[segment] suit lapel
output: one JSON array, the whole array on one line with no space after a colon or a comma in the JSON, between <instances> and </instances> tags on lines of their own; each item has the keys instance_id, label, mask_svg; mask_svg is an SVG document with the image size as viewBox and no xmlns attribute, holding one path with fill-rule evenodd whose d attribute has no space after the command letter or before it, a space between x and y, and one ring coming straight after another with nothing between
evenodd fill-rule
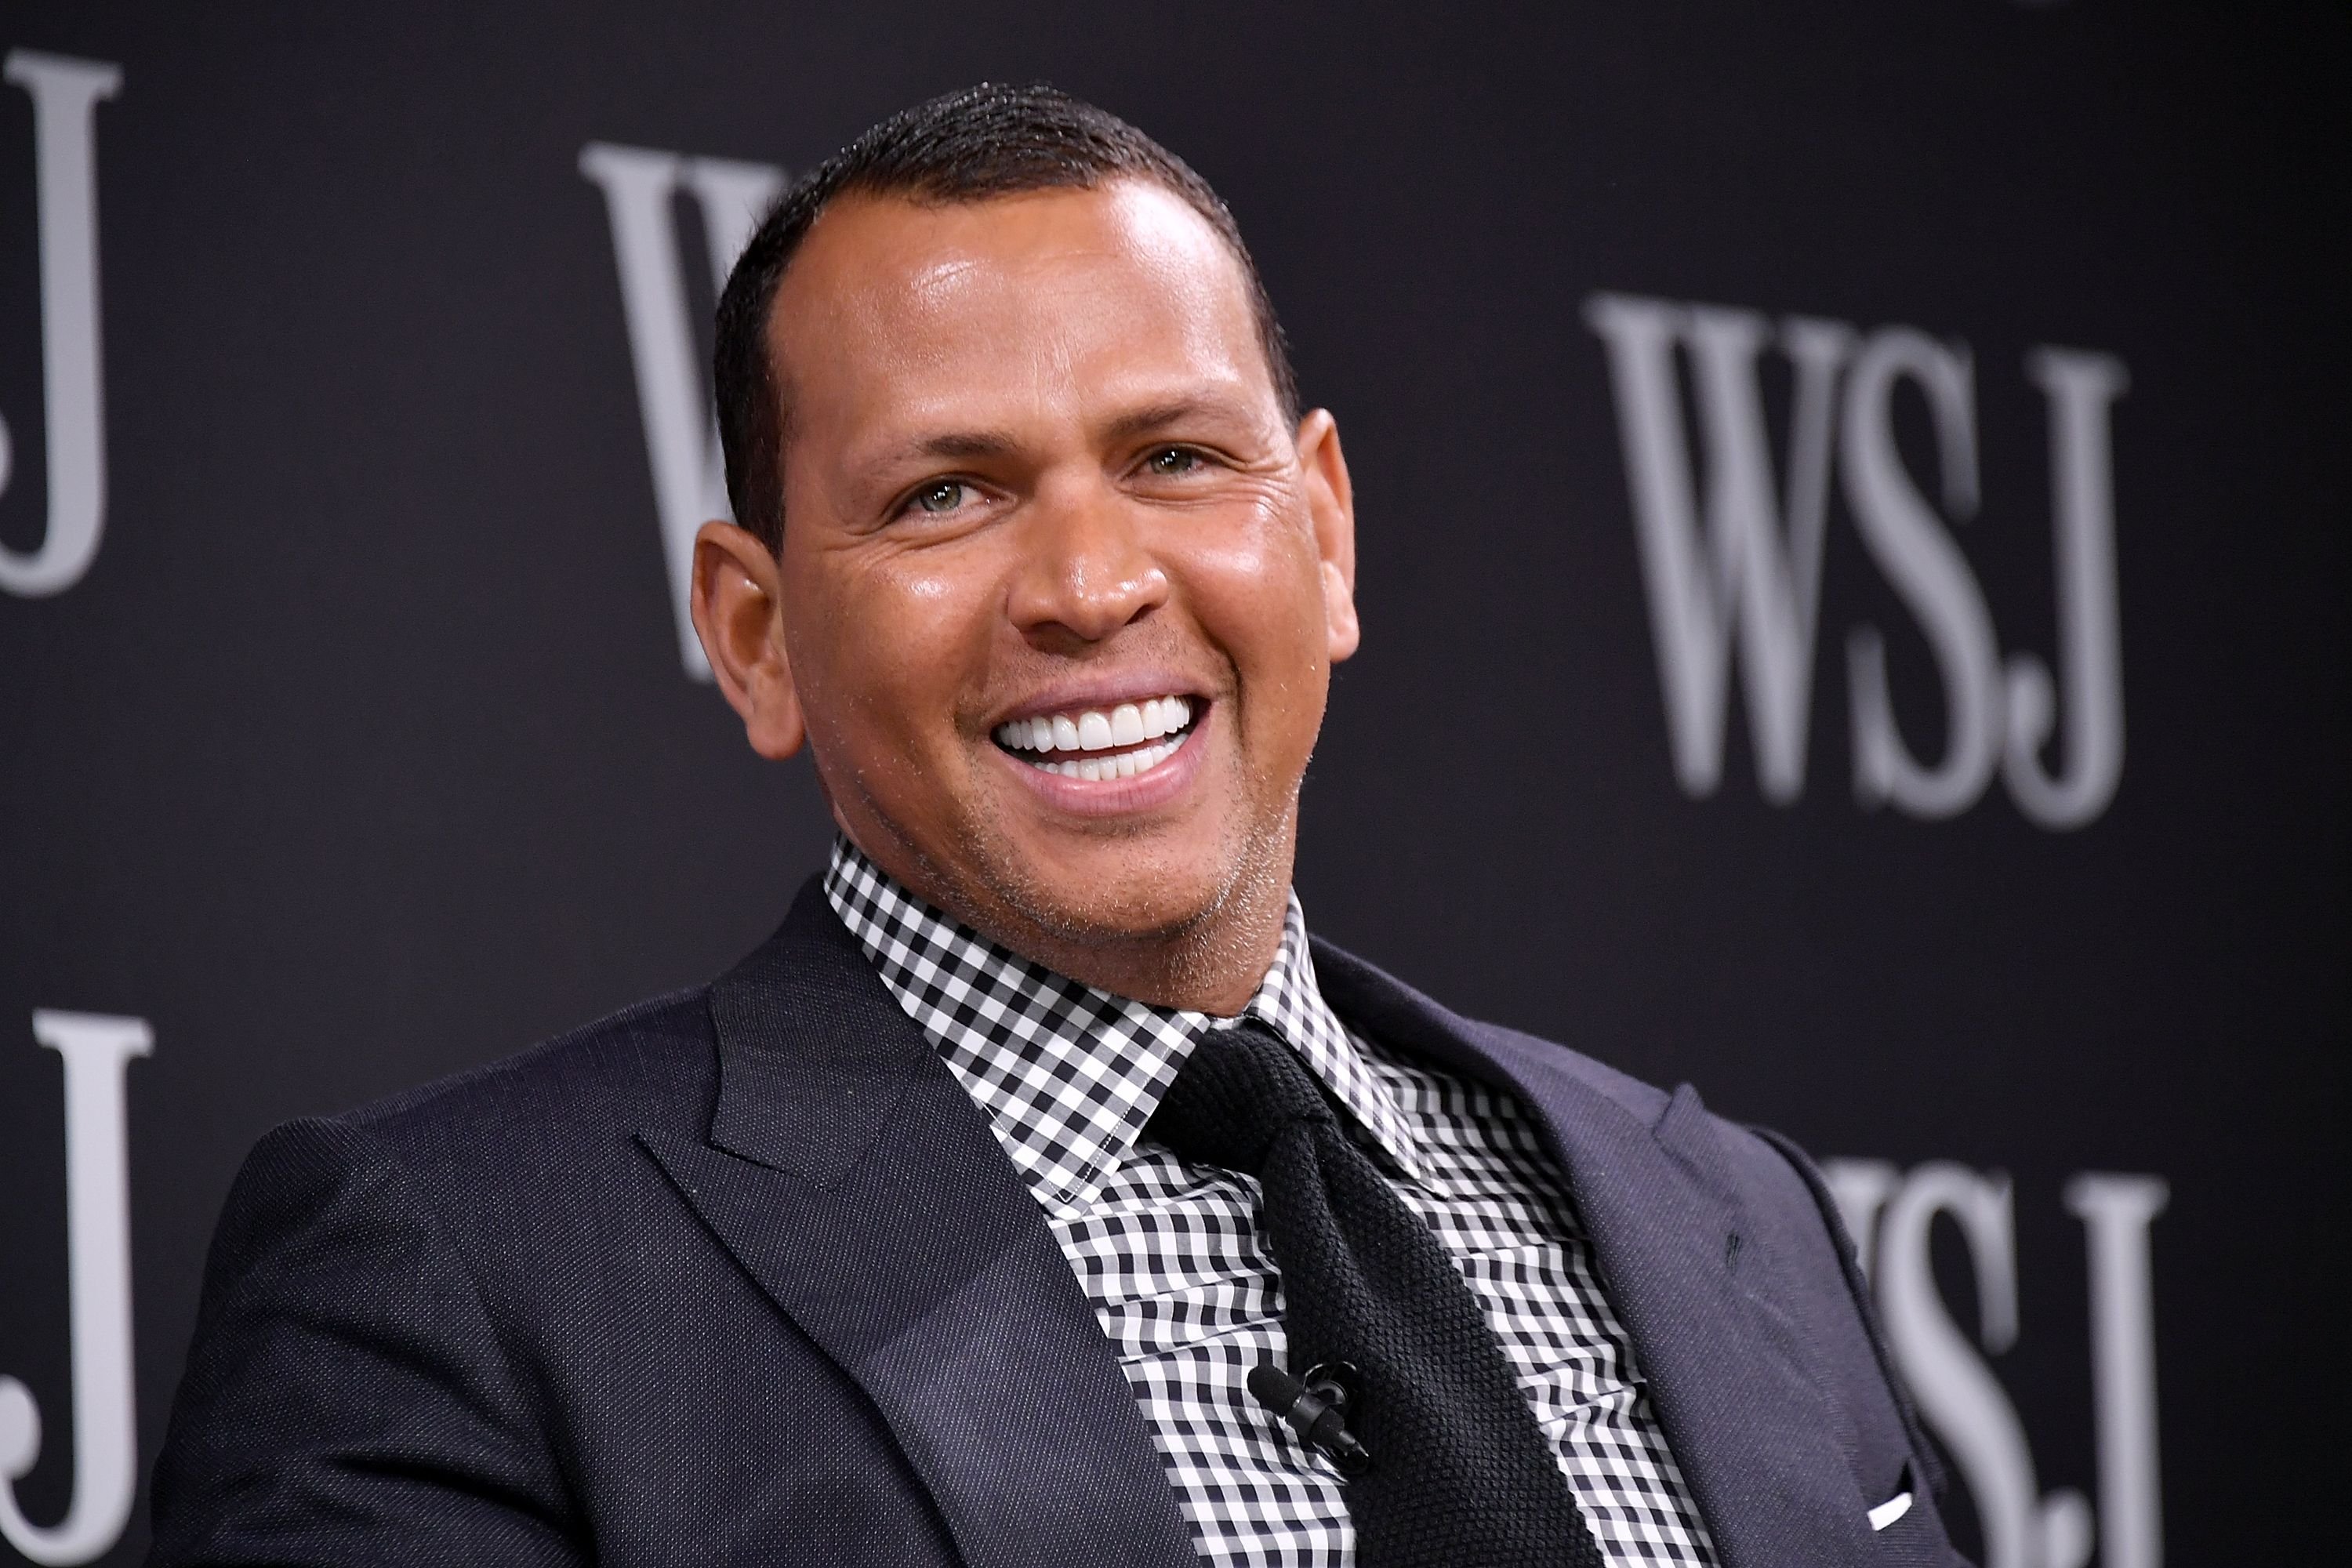
<instances>
[{"instance_id":1,"label":"suit lapel","mask_svg":"<svg viewBox=\"0 0 2352 1568\"><path fill-rule=\"evenodd\" d=\"M1614 1307L1632 1340L1658 1417L1727 1568L1773 1568L1798 1562L1822 1568L1871 1559L1864 1499L1801 1361L1738 1279L1738 1242L1752 1230L1713 1122L1686 1085L1648 1119L1578 1072L1568 1051L1474 1026L1356 958L1318 942L1316 972L1335 1011L1377 1038L1511 1092L1537 1112L1567 1178Z\"/></svg>"},{"instance_id":2,"label":"suit lapel","mask_svg":"<svg viewBox=\"0 0 2352 1568\"><path fill-rule=\"evenodd\" d=\"M973 1564L1127 1564L1169 1568L1195 1562L1188 1531L1133 1395L1039 1209L974 1104L884 988L812 880L775 938L712 989L721 1082L709 1143L647 1131L641 1141L714 1234L782 1310L868 1394L931 1494L966 1561Z\"/></svg>"}]
</instances>

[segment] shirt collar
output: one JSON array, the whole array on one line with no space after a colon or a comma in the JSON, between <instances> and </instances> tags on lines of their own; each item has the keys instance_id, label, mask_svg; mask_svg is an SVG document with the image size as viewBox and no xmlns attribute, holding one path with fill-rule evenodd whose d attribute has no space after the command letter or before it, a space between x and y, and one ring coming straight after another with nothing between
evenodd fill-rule
<instances>
[{"instance_id":1,"label":"shirt collar","mask_svg":"<svg viewBox=\"0 0 2352 1568\"><path fill-rule=\"evenodd\" d=\"M1201 1012L1149 1005L1071 980L1007 950L925 903L889 877L845 837L838 837L824 883L826 897L893 995L990 1119L1000 1142L1042 1204L1054 1212L1083 1207L1132 1146L1195 1044L1210 1031L1239 1023ZM1423 1173L1422 1153L1394 1095L1327 1004L1317 982L1301 908L1295 895L1289 899L1278 953L1241 1016L1256 1018L1286 1041L1399 1169L1416 1180Z\"/></svg>"}]
</instances>

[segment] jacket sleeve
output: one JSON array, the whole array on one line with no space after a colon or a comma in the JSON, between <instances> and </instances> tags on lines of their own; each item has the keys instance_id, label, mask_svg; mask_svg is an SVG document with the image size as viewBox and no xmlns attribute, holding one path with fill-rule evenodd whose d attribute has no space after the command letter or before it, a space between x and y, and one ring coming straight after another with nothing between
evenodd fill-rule
<instances>
[{"instance_id":1,"label":"jacket sleeve","mask_svg":"<svg viewBox=\"0 0 2352 1568\"><path fill-rule=\"evenodd\" d=\"M281 1126L253 1151L232 1189L208 1260L196 1334L154 1478L152 1564L570 1564L588 1562L537 1390L509 1352L474 1276L412 1180L362 1126L313 1120Z\"/></svg>"}]
</instances>

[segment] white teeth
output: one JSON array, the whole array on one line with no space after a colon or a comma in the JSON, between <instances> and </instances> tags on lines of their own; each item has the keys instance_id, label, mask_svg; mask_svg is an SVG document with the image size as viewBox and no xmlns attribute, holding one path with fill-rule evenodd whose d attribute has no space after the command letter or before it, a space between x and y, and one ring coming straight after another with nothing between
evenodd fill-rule
<instances>
[{"instance_id":1,"label":"white teeth","mask_svg":"<svg viewBox=\"0 0 2352 1568\"><path fill-rule=\"evenodd\" d=\"M1186 742L1188 737L1179 736L1113 756L1038 761L1031 764L1042 771L1092 782L1136 777L1147 773L1178 752Z\"/></svg>"},{"instance_id":2,"label":"white teeth","mask_svg":"<svg viewBox=\"0 0 2352 1568\"><path fill-rule=\"evenodd\" d=\"M1134 703L1120 703L1107 712L1095 709L1010 721L997 727L994 739L1007 749L1038 753L1095 752L1141 746L1145 749L1132 752L1135 771L1146 771L1165 756L1162 748L1144 744L1182 731L1192 719L1188 700L1171 696ZM1060 764L1040 762L1036 765L1078 777L1076 761ZM1100 776L1130 776L1106 759Z\"/></svg>"}]
</instances>

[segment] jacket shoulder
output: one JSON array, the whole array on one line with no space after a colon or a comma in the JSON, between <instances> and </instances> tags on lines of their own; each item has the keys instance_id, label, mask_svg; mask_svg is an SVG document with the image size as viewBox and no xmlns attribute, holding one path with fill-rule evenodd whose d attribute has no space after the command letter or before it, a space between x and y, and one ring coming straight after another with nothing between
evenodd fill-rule
<instances>
[{"instance_id":1,"label":"jacket shoulder","mask_svg":"<svg viewBox=\"0 0 2352 1568\"><path fill-rule=\"evenodd\" d=\"M1501 1026L1464 1020L1496 1058L1539 1061L1550 1071L1568 1074L1655 1131L1673 1113L1705 1125L1705 1138L1680 1137L1676 1143L1682 1150L1705 1149L1716 1168L1706 1174L1720 1188L1791 1228L1792 1233L1828 1243L1825 1251L1814 1247L1816 1263L1834 1268L1853 1257L1838 1210L1811 1160L1795 1142L1772 1130L1740 1122L1706 1109L1688 1084L1669 1092L1565 1045Z\"/></svg>"},{"instance_id":2,"label":"jacket shoulder","mask_svg":"<svg viewBox=\"0 0 2352 1568\"><path fill-rule=\"evenodd\" d=\"M247 1157L226 1200L209 1253L194 1334L153 1485L156 1562L386 1561L385 1543L399 1541L403 1560L578 1563L579 1504L551 1440L552 1324L578 1321L582 1309L567 1302L565 1260L593 1255L601 1217L632 1215L653 1180L646 1162L629 1158L635 1126L691 1114L715 1068L706 996L687 991L642 1004L512 1057L336 1116L290 1121L267 1134Z\"/></svg>"},{"instance_id":3,"label":"jacket shoulder","mask_svg":"<svg viewBox=\"0 0 2352 1568\"><path fill-rule=\"evenodd\" d=\"M512 1056L334 1115L298 1118L269 1130L248 1153L224 1204L208 1260L205 1318L263 1263L308 1236L370 1233L387 1224L454 1243L478 1264L495 1269L519 1228L551 1232L584 1220L639 1183L646 1167L635 1148L638 1132L706 1129L717 1089L716 1041L704 987L650 999Z\"/></svg>"},{"instance_id":4,"label":"jacket shoulder","mask_svg":"<svg viewBox=\"0 0 2352 1568\"><path fill-rule=\"evenodd\" d=\"M1461 1026L1475 1033L1489 1052L1500 1058L1514 1061L1539 1061L1554 1071L1565 1072L1592 1090L1611 1100L1645 1123L1654 1123L1664 1114L1672 1096L1665 1090L1570 1046L1507 1026L1475 1019L1462 1018Z\"/></svg>"},{"instance_id":5,"label":"jacket shoulder","mask_svg":"<svg viewBox=\"0 0 2352 1568\"><path fill-rule=\"evenodd\" d=\"M651 998L500 1059L399 1092L338 1116L320 1119L394 1151L470 1148L504 1161L556 1152L549 1147L593 1128L679 1125L708 1115L715 1091L717 1038L709 1010L709 986L698 986Z\"/></svg>"},{"instance_id":6,"label":"jacket shoulder","mask_svg":"<svg viewBox=\"0 0 2352 1568\"><path fill-rule=\"evenodd\" d=\"M1513 1028L1465 1016L1371 963L1318 938L1312 943L1317 976L1327 1000L1344 1019L1391 1043L1455 1066L1473 1066L1464 1054L1504 1068L1512 1076L1564 1074L1646 1122L1655 1122L1670 1100L1666 1092L1572 1047Z\"/></svg>"},{"instance_id":7,"label":"jacket shoulder","mask_svg":"<svg viewBox=\"0 0 2352 1568\"><path fill-rule=\"evenodd\" d=\"M1515 1028L1462 1016L1362 959L1318 940L1314 946L1318 976L1336 1011L1388 1040L1458 1067L1496 1068L1519 1085L1537 1085L1565 1079L1587 1094L1604 1099L1654 1132L1674 1116L1704 1126L1707 1136L1677 1140L1682 1148L1705 1150L1713 1184L1769 1212L1794 1235L1821 1238L1813 1258L1834 1273L1852 1254L1825 1186L1801 1149L1780 1134L1748 1126L1707 1110L1688 1085L1669 1092L1574 1047Z\"/></svg>"}]
</instances>

